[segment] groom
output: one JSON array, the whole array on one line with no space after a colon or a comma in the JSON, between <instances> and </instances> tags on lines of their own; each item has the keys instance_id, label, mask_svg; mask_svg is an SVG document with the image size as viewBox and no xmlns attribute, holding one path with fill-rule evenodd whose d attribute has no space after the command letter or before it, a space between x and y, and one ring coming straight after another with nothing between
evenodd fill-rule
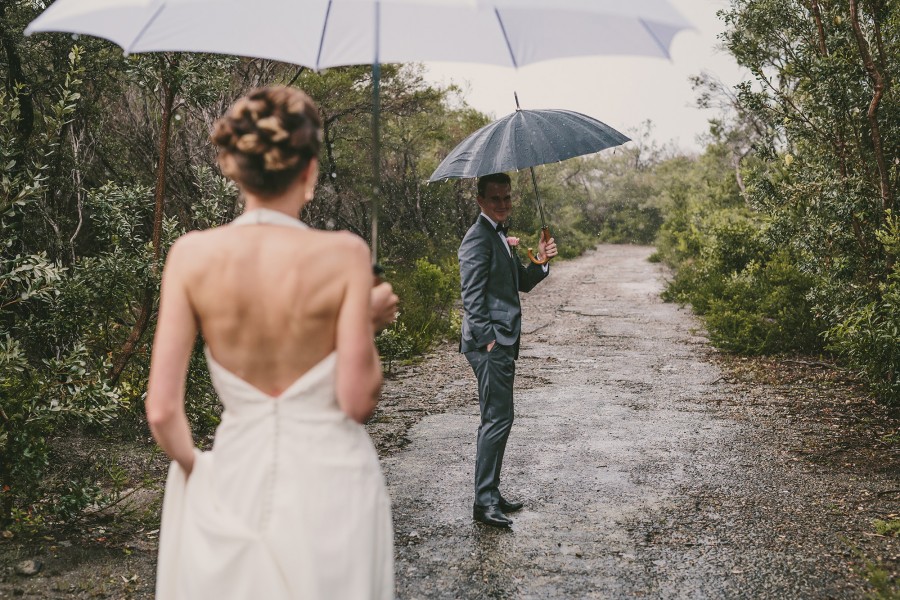
<instances>
[{"instance_id":1,"label":"groom","mask_svg":"<svg viewBox=\"0 0 900 600\"><path fill-rule=\"evenodd\" d=\"M513 522L505 515L523 508L523 503L504 500L499 490L500 473L507 440L513 421L513 384L521 330L521 312L519 292L528 292L547 276L549 267L529 263L528 267L523 266L507 240L505 223L511 211L511 181L509 175L498 173L480 177L477 186L477 201L482 213L465 235L458 252L464 313L460 347L473 369L478 383L481 418L477 439L473 519L497 527L508 527ZM553 238L539 243L539 256L554 257L558 252Z\"/></svg>"}]
</instances>

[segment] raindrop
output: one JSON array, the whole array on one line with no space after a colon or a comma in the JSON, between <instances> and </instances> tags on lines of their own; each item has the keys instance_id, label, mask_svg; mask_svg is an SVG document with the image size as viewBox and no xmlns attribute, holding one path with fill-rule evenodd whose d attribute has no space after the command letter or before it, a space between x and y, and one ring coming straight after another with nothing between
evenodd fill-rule
<instances>
[{"instance_id":1,"label":"raindrop","mask_svg":"<svg viewBox=\"0 0 900 600\"><path fill-rule=\"evenodd\" d=\"M328 219L325 224L326 229L329 230L334 230L334 229L336 225L333 219Z\"/></svg>"},{"instance_id":2,"label":"raindrop","mask_svg":"<svg viewBox=\"0 0 900 600\"><path fill-rule=\"evenodd\" d=\"M332 172L330 175L332 179L336 179L337 178L337 174L336 172Z\"/></svg>"},{"instance_id":3,"label":"raindrop","mask_svg":"<svg viewBox=\"0 0 900 600\"><path fill-rule=\"evenodd\" d=\"M72 34L71 38L77 41L80 37L80 35L76 33L74 34Z\"/></svg>"},{"instance_id":4,"label":"raindrop","mask_svg":"<svg viewBox=\"0 0 900 600\"><path fill-rule=\"evenodd\" d=\"M176 121L180 121L182 119L181 115L177 114L174 117L174 118Z\"/></svg>"}]
</instances>

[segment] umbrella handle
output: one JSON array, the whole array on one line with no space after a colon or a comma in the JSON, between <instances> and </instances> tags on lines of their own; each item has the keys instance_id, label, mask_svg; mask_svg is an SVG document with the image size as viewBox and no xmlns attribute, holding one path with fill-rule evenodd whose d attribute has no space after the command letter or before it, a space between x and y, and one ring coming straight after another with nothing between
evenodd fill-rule
<instances>
[{"instance_id":1,"label":"umbrella handle","mask_svg":"<svg viewBox=\"0 0 900 600\"><path fill-rule=\"evenodd\" d=\"M527 251L527 255L531 262L535 264L541 265L545 264L549 262L550 258L545 256L539 259L533 254L533 249L529 247ZM549 227L543 226L540 233L540 237L542 241L549 241L550 237Z\"/></svg>"}]
</instances>

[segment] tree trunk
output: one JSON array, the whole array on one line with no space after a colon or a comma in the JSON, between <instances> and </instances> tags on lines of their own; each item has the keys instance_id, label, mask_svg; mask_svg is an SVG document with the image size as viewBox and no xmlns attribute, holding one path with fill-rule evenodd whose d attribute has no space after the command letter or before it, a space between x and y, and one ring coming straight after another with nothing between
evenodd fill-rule
<instances>
[{"instance_id":1,"label":"tree trunk","mask_svg":"<svg viewBox=\"0 0 900 600\"><path fill-rule=\"evenodd\" d=\"M810 9L816 25L817 33L817 40L819 52L822 57L828 57L829 54L826 42L826 36L820 8L818 0L810 0ZM846 137L844 131L844 124L841 120L838 124L837 139L839 166L842 177L845 181L848 176L847 162L846 157Z\"/></svg>"},{"instance_id":2,"label":"tree trunk","mask_svg":"<svg viewBox=\"0 0 900 600\"><path fill-rule=\"evenodd\" d=\"M175 85L167 80L165 69L163 69L162 78L163 102L155 194L155 203L152 236L153 256L152 271L155 276L158 272L161 255L161 240L162 224L165 211L165 190L169 137L172 113L176 91ZM136 352L142 337L148 328L157 290L152 283L145 286L137 318L128 336L119 351L108 375L111 384L115 385L130 360Z\"/></svg>"},{"instance_id":3,"label":"tree trunk","mask_svg":"<svg viewBox=\"0 0 900 600\"><path fill-rule=\"evenodd\" d=\"M16 40L2 24L6 17L6 12L9 2L0 0L0 40L7 59L7 73L6 88L9 93L16 96L19 103L20 115L16 124L17 134L17 169L22 167L20 158L24 153L34 129L34 107L31 95L31 87L23 72L21 62L16 45Z\"/></svg>"},{"instance_id":4,"label":"tree trunk","mask_svg":"<svg viewBox=\"0 0 900 600\"><path fill-rule=\"evenodd\" d=\"M882 204L882 208L885 212L893 207L893 198L889 180L889 175L884 154L880 129L877 117L878 109L886 88L886 82L882 74L876 66L861 28L859 21L857 0L850 0L850 17L853 30L864 66L874 86L874 93L867 112L867 116L870 126L870 133L878 171ZM876 16L876 29L878 27Z\"/></svg>"},{"instance_id":5,"label":"tree trunk","mask_svg":"<svg viewBox=\"0 0 900 600\"><path fill-rule=\"evenodd\" d=\"M165 76L163 82L163 90L164 96L160 140L155 193L155 203L152 239L154 263L154 269L158 269L158 263L161 256L161 241L162 223L165 211L166 173L168 154L169 135L175 95L175 86L165 81Z\"/></svg>"},{"instance_id":6,"label":"tree trunk","mask_svg":"<svg viewBox=\"0 0 900 600\"><path fill-rule=\"evenodd\" d=\"M818 43L820 54L823 56L828 56L828 52L826 44L826 40L824 27L818 2L817 0L811 0L810 7L816 26L818 34Z\"/></svg>"}]
</instances>

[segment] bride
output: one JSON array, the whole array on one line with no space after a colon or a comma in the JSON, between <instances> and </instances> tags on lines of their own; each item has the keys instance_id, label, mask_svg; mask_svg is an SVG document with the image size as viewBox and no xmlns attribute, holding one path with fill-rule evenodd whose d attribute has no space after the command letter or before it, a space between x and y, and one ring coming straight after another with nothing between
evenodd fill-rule
<instances>
[{"instance_id":1,"label":"bride","mask_svg":"<svg viewBox=\"0 0 900 600\"><path fill-rule=\"evenodd\" d=\"M389 500L376 453L362 425L375 408L383 378L374 343L374 331L395 319L397 299L386 283L374 288L369 253L364 241L351 233L314 231L297 220L303 205L313 198L322 133L317 107L302 91L284 87L259 88L237 102L216 125L213 137L223 173L235 181L245 197L245 212L228 226L186 234L170 248L163 275L158 326L153 344L146 412L155 439L172 460L163 504L156 599L393 599L393 539ZM184 407L185 378L198 331L203 335L209 372L224 409L211 452L200 452L194 446Z\"/></svg>"}]
</instances>

